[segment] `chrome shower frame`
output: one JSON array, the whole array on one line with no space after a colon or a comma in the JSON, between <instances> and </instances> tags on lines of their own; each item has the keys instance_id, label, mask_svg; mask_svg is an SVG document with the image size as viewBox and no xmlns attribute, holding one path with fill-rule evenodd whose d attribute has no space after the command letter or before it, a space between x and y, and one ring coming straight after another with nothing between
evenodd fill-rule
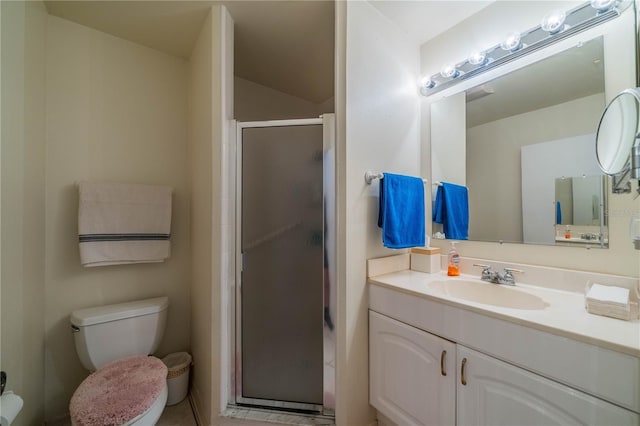
<instances>
[{"instance_id":1,"label":"chrome shower frame","mask_svg":"<svg viewBox=\"0 0 640 426\"><path fill-rule=\"evenodd\" d=\"M236 238L235 242L236 270L236 283L230 303L231 314L230 381L229 403L297 411L332 417L335 416L335 400L336 378L335 373L336 347L337 305L336 299L337 287L336 248L336 232L335 121L335 114L323 114L320 118L242 122L236 122L236 191L235 208ZM329 299L325 301L333 318L334 327L331 331L323 322L323 405L242 397L242 328L242 307L241 303L243 255L241 251L241 229L242 208L240 187L242 189L242 131L247 128L304 126L306 125L323 125L323 185L325 225L325 237L323 242L328 264L327 269L331 287Z\"/></svg>"}]
</instances>

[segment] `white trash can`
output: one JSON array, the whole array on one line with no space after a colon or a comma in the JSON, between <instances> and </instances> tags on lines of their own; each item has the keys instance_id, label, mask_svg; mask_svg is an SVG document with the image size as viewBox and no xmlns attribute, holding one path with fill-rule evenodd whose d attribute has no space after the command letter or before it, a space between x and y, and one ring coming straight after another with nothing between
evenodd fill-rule
<instances>
[{"instance_id":1,"label":"white trash can","mask_svg":"<svg viewBox=\"0 0 640 426\"><path fill-rule=\"evenodd\" d=\"M168 355L162 359L168 369L167 381L168 389L168 396L166 404L167 406L174 405L182 401L187 395L189 384L189 373L192 360L191 355L186 352L176 352Z\"/></svg>"}]
</instances>

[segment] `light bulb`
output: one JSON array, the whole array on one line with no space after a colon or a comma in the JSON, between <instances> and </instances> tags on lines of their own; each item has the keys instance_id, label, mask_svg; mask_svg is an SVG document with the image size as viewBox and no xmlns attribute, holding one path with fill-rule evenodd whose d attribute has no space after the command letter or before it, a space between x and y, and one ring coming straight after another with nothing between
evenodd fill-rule
<instances>
[{"instance_id":1,"label":"light bulb","mask_svg":"<svg viewBox=\"0 0 640 426\"><path fill-rule=\"evenodd\" d=\"M476 51L472 52L468 59L468 62L473 65L483 65L487 63L488 61L486 55L484 51Z\"/></svg>"},{"instance_id":2,"label":"light bulb","mask_svg":"<svg viewBox=\"0 0 640 426\"><path fill-rule=\"evenodd\" d=\"M444 66L441 70L440 75L445 78L455 78L459 76L460 75L460 71L456 69L456 65L452 63Z\"/></svg>"},{"instance_id":3,"label":"light bulb","mask_svg":"<svg viewBox=\"0 0 640 426\"><path fill-rule=\"evenodd\" d=\"M521 46L521 37L519 33L509 33L506 37L504 41L500 45L503 50L514 52L518 50Z\"/></svg>"},{"instance_id":4,"label":"light bulb","mask_svg":"<svg viewBox=\"0 0 640 426\"><path fill-rule=\"evenodd\" d=\"M422 88L426 89L430 89L436 86L436 82L432 80L429 76L422 76L419 81L419 86L422 90Z\"/></svg>"},{"instance_id":5,"label":"light bulb","mask_svg":"<svg viewBox=\"0 0 640 426\"><path fill-rule=\"evenodd\" d=\"M421 76L418 83L420 94L424 96L429 96L429 89L435 88L434 87L438 84L428 76Z\"/></svg>"},{"instance_id":6,"label":"light bulb","mask_svg":"<svg viewBox=\"0 0 640 426\"><path fill-rule=\"evenodd\" d=\"M617 0L591 0L591 2L590 3L592 7L598 11L598 13L603 13L607 11L614 6L617 2Z\"/></svg>"},{"instance_id":7,"label":"light bulb","mask_svg":"<svg viewBox=\"0 0 640 426\"><path fill-rule=\"evenodd\" d=\"M566 13L560 10L556 10L551 12L544 16L542 20L540 25L543 30L551 34L556 34L564 29L564 24L566 17Z\"/></svg>"}]
</instances>

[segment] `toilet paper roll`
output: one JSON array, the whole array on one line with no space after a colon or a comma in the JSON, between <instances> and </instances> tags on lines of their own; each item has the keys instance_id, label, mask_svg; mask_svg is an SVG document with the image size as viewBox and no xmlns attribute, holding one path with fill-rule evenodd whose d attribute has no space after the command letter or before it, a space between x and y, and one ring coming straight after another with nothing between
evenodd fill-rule
<instances>
[{"instance_id":1,"label":"toilet paper roll","mask_svg":"<svg viewBox=\"0 0 640 426\"><path fill-rule=\"evenodd\" d=\"M21 410L23 405L23 401L21 397L11 392L5 392L0 398L0 426L10 426L14 420Z\"/></svg>"}]
</instances>

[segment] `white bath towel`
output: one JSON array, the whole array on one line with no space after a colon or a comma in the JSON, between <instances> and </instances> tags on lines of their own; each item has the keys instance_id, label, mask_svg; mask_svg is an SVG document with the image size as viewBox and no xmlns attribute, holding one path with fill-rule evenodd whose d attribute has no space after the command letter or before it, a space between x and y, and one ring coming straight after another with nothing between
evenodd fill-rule
<instances>
[{"instance_id":1,"label":"white bath towel","mask_svg":"<svg viewBox=\"0 0 640 426\"><path fill-rule=\"evenodd\" d=\"M103 183L81 182L79 186L78 230L81 264L88 267L120 264L161 262L170 256L171 193L173 188L164 186L133 184Z\"/></svg>"}]
</instances>

